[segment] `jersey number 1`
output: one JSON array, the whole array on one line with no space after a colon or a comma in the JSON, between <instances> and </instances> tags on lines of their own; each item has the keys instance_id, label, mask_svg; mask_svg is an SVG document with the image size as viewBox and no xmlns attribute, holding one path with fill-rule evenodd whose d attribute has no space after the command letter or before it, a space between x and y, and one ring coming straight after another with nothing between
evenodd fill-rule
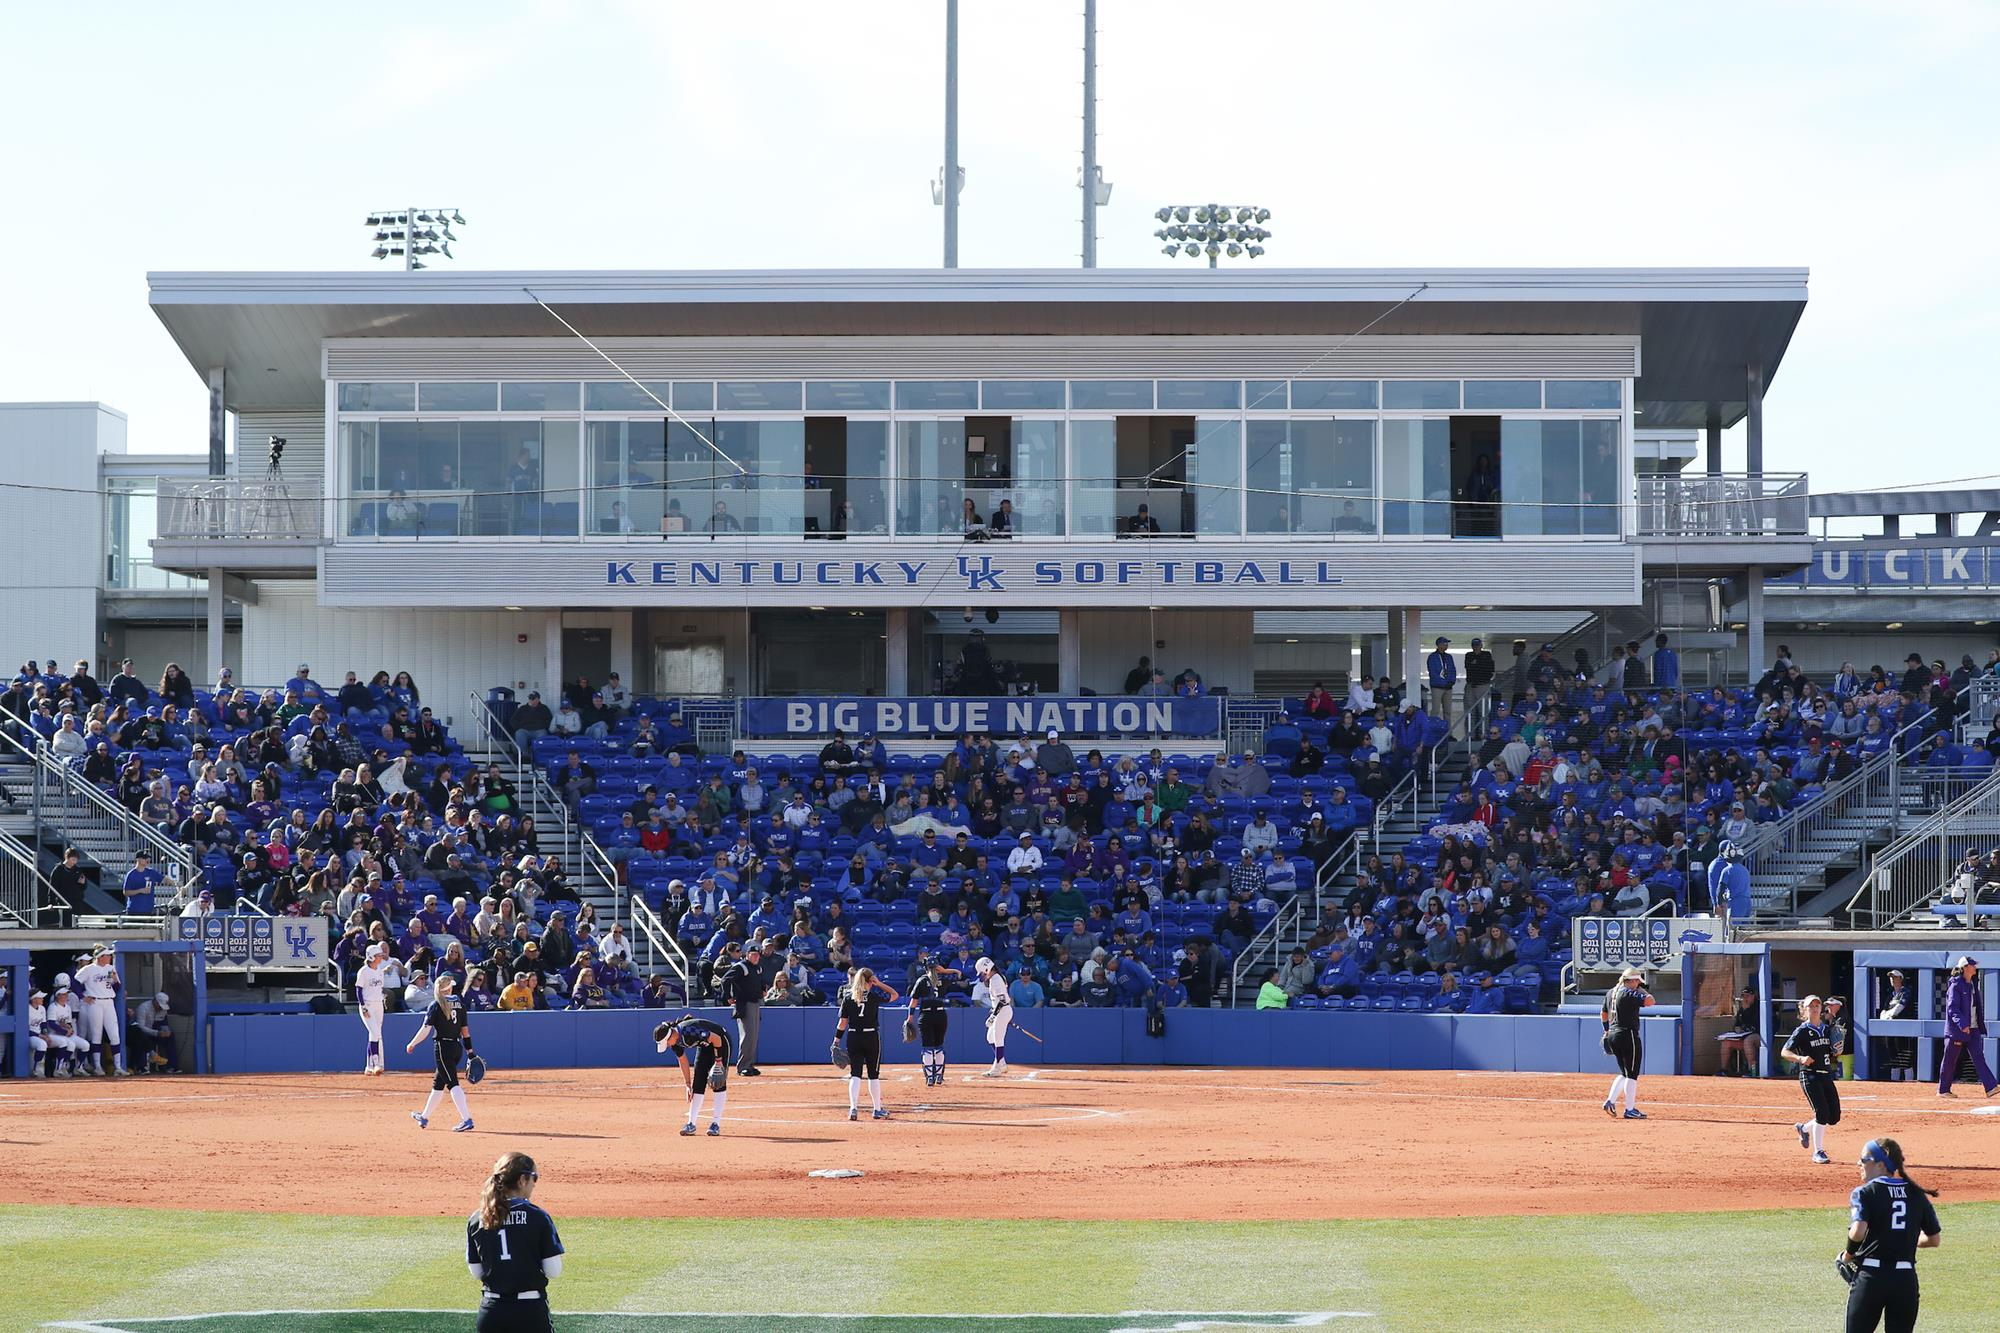
<instances>
[{"instance_id":1,"label":"jersey number 1","mask_svg":"<svg viewBox=\"0 0 2000 1333\"><path fill-rule=\"evenodd\" d=\"M502 1227L497 1233L502 1261L511 1261L511 1255L509 1251L506 1228ZM1902 1205L1898 1204L1899 1212ZM1900 1222L1894 1224L1900 1226Z\"/></svg>"}]
</instances>

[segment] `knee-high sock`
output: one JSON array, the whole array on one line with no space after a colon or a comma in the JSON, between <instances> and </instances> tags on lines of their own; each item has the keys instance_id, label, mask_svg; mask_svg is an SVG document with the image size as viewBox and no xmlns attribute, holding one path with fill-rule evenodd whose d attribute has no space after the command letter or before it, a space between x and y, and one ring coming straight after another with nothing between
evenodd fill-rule
<instances>
[{"instance_id":1,"label":"knee-high sock","mask_svg":"<svg viewBox=\"0 0 2000 1333\"><path fill-rule=\"evenodd\" d=\"M687 1123L692 1124L699 1118L705 1101L706 1093L690 1093L690 1099L687 1114ZM718 1093L718 1099L723 1095Z\"/></svg>"},{"instance_id":2,"label":"knee-high sock","mask_svg":"<svg viewBox=\"0 0 2000 1333\"><path fill-rule=\"evenodd\" d=\"M726 1090L718 1090L715 1094L713 1117L711 1123L718 1124L722 1121L727 1095Z\"/></svg>"},{"instance_id":3,"label":"knee-high sock","mask_svg":"<svg viewBox=\"0 0 2000 1333\"><path fill-rule=\"evenodd\" d=\"M1006 1047L1004 1043L994 1045L995 1062L1004 1062L1006 1058Z\"/></svg>"},{"instance_id":4,"label":"knee-high sock","mask_svg":"<svg viewBox=\"0 0 2000 1333\"><path fill-rule=\"evenodd\" d=\"M1815 1120L1808 1125L1812 1152L1823 1151L1825 1126Z\"/></svg>"},{"instance_id":5,"label":"knee-high sock","mask_svg":"<svg viewBox=\"0 0 2000 1333\"><path fill-rule=\"evenodd\" d=\"M470 1120L469 1106L463 1087L455 1086L450 1089L451 1099L462 1120Z\"/></svg>"},{"instance_id":6,"label":"knee-high sock","mask_svg":"<svg viewBox=\"0 0 2000 1333\"><path fill-rule=\"evenodd\" d=\"M444 1095L442 1091L434 1088L430 1093L423 1109L422 1114L426 1119L430 1118L435 1112Z\"/></svg>"},{"instance_id":7,"label":"knee-high sock","mask_svg":"<svg viewBox=\"0 0 2000 1333\"><path fill-rule=\"evenodd\" d=\"M1625 1108L1629 1110L1636 1108L1636 1079L1625 1078L1624 1098Z\"/></svg>"},{"instance_id":8,"label":"knee-high sock","mask_svg":"<svg viewBox=\"0 0 2000 1333\"><path fill-rule=\"evenodd\" d=\"M882 1101L880 1083L879 1079L870 1078L868 1082L870 1096L873 1109L879 1112L882 1108Z\"/></svg>"},{"instance_id":9,"label":"knee-high sock","mask_svg":"<svg viewBox=\"0 0 2000 1333\"><path fill-rule=\"evenodd\" d=\"M108 1072L119 1068L122 1047L116 1044L107 1044L108 1062Z\"/></svg>"},{"instance_id":10,"label":"knee-high sock","mask_svg":"<svg viewBox=\"0 0 2000 1333\"><path fill-rule=\"evenodd\" d=\"M1614 1076L1606 1100L1615 1103L1621 1098L1626 1080L1623 1075Z\"/></svg>"},{"instance_id":11,"label":"knee-high sock","mask_svg":"<svg viewBox=\"0 0 2000 1333\"><path fill-rule=\"evenodd\" d=\"M857 1076L850 1075L848 1079L848 1097L850 1111L857 1110L860 1086L862 1080Z\"/></svg>"}]
</instances>

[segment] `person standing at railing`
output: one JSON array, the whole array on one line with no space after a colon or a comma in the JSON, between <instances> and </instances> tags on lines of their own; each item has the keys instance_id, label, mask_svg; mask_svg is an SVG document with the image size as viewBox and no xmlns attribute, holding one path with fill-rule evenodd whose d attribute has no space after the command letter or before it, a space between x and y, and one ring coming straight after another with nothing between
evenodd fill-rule
<instances>
[{"instance_id":1,"label":"person standing at railing","mask_svg":"<svg viewBox=\"0 0 2000 1333\"><path fill-rule=\"evenodd\" d=\"M1471 639L1464 665L1465 695L1465 707L1468 713L1476 714L1491 692L1497 669L1494 657L1484 646L1482 637L1475 636Z\"/></svg>"},{"instance_id":2,"label":"person standing at railing","mask_svg":"<svg viewBox=\"0 0 2000 1333\"><path fill-rule=\"evenodd\" d=\"M1680 684L1680 665L1678 653L1669 646L1669 636L1660 632L1654 640L1655 650L1652 656L1652 684L1658 689L1678 689Z\"/></svg>"},{"instance_id":3,"label":"person standing at railing","mask_svg":"<svg viewBox=\"0 0 2000 1333\"><path fill-rule=\"evenodd\" d=\"M1453 691L1458 681L1458 669L1449 649L1451 641L1448 637L1438 636L1435 641L1434 650L1426 659L1425 667L1429 688L1428 711L1449 724L1452 715L1451 704Z\"/></svg>"}]
</instances>

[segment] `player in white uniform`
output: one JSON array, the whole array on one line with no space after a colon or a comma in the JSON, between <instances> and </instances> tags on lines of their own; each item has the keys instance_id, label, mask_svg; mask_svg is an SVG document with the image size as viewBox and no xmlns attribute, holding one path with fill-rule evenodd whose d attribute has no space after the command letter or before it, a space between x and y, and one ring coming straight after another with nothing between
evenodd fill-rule
<instances>
[{"instance_id":1,"label":"player in white uniform","mask_svg":"<svg viewBox=\"0 0 2000 1333\"><path fill-rule=\"evenodd\" d=\"M45 1039L57 1062L56 1077L70 1077L80 1068L86 1074L92 1072L85 1057L90 1046L78 1033L72 1002L70 979L67 974L57 974L54 985L54 992L46 1009Z\"/></svg>"},{"instance_id":2,"label":"player in white uniform","mask_svg":"<svg viewBox=\"0 0 2000 1333\"><path fill-rule=\"evenodd\" d=\"M33 990L30 996L27 1021L31 1056L31 1077L41 1078L46 1076L45 1057L49 1047L48 1039L43 1035L47 1021L46 1004L47 994L40 990Z\"/></svg>"},{"instance_id":3,"label":"player in white uniform","mask_svg":"<svg viewBox=\"0 0 2000 1333\"><path fill-rule=\"evenodd\" d=\"M385 1010L385 991L390 982L390 973L384 962L385 948L379 944L369 947L363 966L356 973L355 989L360 1015L369 1034L364 1074L381 1076L384 1072L383 1043L383 1026Z\"/></svg>"},{"instance_id":4,"label":"player in white uniform","mask_svg":"<svg viewBox=\"0 0 2000 1333\"><path fill-rule=\"evenodd\" d=\"M977 977L974 989L974 1000L981 999L980 988L984 988L983 998L989 1010L986 1032L987 1040L994 1050L994 1061L983 1077L998 1077L1007 1073L1006 1050L1006 1037L1013 1018L1013 1005L1005 977L997 971L990 958L981 957L974 966Z\"/></svg>"},{"instance_id":5,"label":"player in white uniform","mask_svg":"<svg viewBox=\"0 0 2000 1333\"><path fill-rule=\"evenodd\" d=\"M119 979L113 963L114 953L108 946L95 950L96 960L77 970L75 981L82 992L81 1035L89 1045L92 1063L98 1073L125 1077L129 1072L120 1064Z\"/></svg>"}]
</instances>

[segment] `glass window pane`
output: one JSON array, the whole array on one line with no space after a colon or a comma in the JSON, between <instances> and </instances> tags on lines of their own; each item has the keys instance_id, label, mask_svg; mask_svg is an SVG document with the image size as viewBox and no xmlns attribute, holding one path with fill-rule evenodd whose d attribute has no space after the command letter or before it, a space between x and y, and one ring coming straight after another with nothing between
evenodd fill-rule
<instances>
[{"instance_id":1,"label":"glass window pane","mask_svg":"<svg viewBox=\"0 0 2000 1333\"><path fill-rule=\"evenodd\" d=\"M835 495L831 529L835 533L886 534L888 530L890 461L889 454L889 424L885 421L847 421L846 426L846 477L831 480Z\"/></svg>"},{"instance_id":2,"label":"glass window pane","mask_svg":"<svg viewBox=\"0 0 2000 1333\"><path fill-rule=\"evenodd\" d=\"M715 410L715 387L712 382L703 381L699 382L673 382L670 401L675 411L685 413L694 412L707 413Z\"/></svg>"},{"instance_id":3,"label":"glass window pane","mask_svg":"<svg viewBox=\"0 0 2000 1333\"><path fill-rule=\"evenodd\" d=\"M540 422L541 490L538 505L533 491L528 491L515 520L522 535L539 535L546 538L576 537L580 531L581 495L581 465L578 421Z\"/></svg>"},{"instance_id":4,"label":"glass window pane","mask_svg":"<svg viewBox=\"0 0 2000 1333\"><path fill-rule=\"evenodd\" d=\"M1070 422L1071 478L1069 496L1070 530L1073 535L1104 538L1117 532L1117 468L1116 423L1109 419Z\"/></svg>"},{"instance_id":5,"label":"glass window pane","mask_svg":"<svg viewBox=\"0 0 2000 1333\"><path fill-rule=\"evenodd\" d=\"M419 410L429 412L490 412L496 410L497 398L497 384L491 382L475 383L441 383L425 382L419 388Z\"/></svg>"},{"instance_id":6,"label":"glass window pane","mask_svg":"<svg viewBox=\"0 0 2000 1333\"><path fill-rule=\"evenodd\" d=\"M1237 409L1241 404L1241 386L1239 381L1229 380L1176 381L1162 380L1157 382L1157 406L1161 410Z\"/></svg>"},{"instance_id":7,"label":"glass window pane","mask_svg":"<svg viewBox=\"0 0 2000 1333\"><path fill-rule=\"evenodd\" d=\"M340 427L337 475L342 478L348 498L341 521L343 532L349 536L370 536L376 534L382 498L378 448L380 426L372 422L345 422ZM389 423L394 428L404 423Z\"/></svg>"},{"instance_id":8,"label":"glass window pane","mask_svg":"<svg viewBox=\"0 0 2000 1333\"><path fill-rule=\"evenodd\" d=\"M1619 443L1620 422L1611 420L1587 420L1576 423L1580 429L1580 482L1581 530L1588 535L1615 535L1621 531L1620 504L1623 497Z\"/></svg>"},{"instance_id":9,"label":"glass window pane","mask_svg":"<svg viewBox=\"0 0 2000 1333\"><path fill-rule=\"evenodd\" d=\"M854 411L887 411L890 406L890 386L888 381L834 381L830 382L808 382L805 386L805 410L827 412Z\"/></svg>"},{"instance_id":10,"label":"glass window pane","mask_svg":"<svg viewBox=\"0 0 2000 1333\"><path fill-rule=\"evenodd\" d=\"M801 418L777 420L717 420L713 439L722 457L717 458L714 491L702 530L795 536L805 532L804 463L805 422ZM737 464L740 470L729 467L724 458Z\"/></svg>"},{"instance_id":11,"label":"glass window pane","mask_svg":"<svg viewBox=\"0 0 2000 1333\"><path fill-rule=\"evenodd\" d=\"M580 401L580 385L574 382L520 382L501 384L501 411L528 411L573 412L578 410Z\"/></svg>"},{"instance_id":12,"label":"glass window pane","mask_svg":"<svg viewBox=\"0 0 2000 1333\"><path fill-rule=\"evenodd\" d=\"M1374 468L1374 421L1295 420L1288 422L1253 421L1247 424L1246 527L1250 533L1316 533L1371 534L1375 531Z\"/></svg>"},{"instance_id":13,"label":"glass window pane","mask_svg":"<svg viewBox=\"0 0 2000 1333\"><path fill-rule=\"evenodd\" d=\"M1071 409L1082 410L1133 409L1150 410L1154 407L1153 382L1149 380L1105 380L1101 381L1069 381Z\"/></svg>"},{"instance_id":14,"label":"glass window pane","mask_svg":"<svg viewBox=\"0 0 2000 1333\"><path fill-rule=\"evenodd\" d=\"M798 411L802 409L801 389L799 382L722 382L715 386L717 411Z\"/></svg>"},{"instance_id":15,"label":"glass window pane","mask_svg":"<svg viewBox=\"0 0 2000 1333\"><path fill-rule=\"evenodd\" d=\"M1199 535L1241 534L1242 528L1242 471L1243 457L1241 423L1233 419L1199 418L1196 424L1196 437L1187 457L1188 488L1193 498L1194 531Z\"/></svg>"},{"instance_id":16,"label":"glass window pane","mask_svg":"<svg viewBox=\"0 0 2000 1333\"><path fill-rule=\"evenodd\" d=\"M1617 380L1561 381L1545 381L1546 408L1554 409L1589 410L1595 409L1616 410L1622 406L1622 382Z\"/></svg>"},{"instance_id":17,"label":"glass window pane","mask_svg":"<svg viewBox=\"0 0 2000 1333\"><path fill-rule=\"evenodd\" d=\"M1456 380L1426 381L1391 381L1384 381L1383 404L1386 410L1418 410L1455 409L1460 406L1459 385Z\"/></svg>"},{"instance_id":18,"label":"glass window pane","mask_svg":"<svg viewBox=\"0 0 2000 1333\"><path fill-rule=\"evenodd\" d=\"M1378 406L1377 382L1372 380L1296 380L1291 382L1291 404L1294 409L1374 409Z\"/></svg>"},{"instance_id":19,"label":"glass window pane","mask_svg":"<svg viewBox=\"0 0 2000 1333\"><path fill-rule=\"evenodd\" d=\"M955 381L896 381L895 397L897 409L901 411L946 411L957 410L976 411L978 404L978 382L970 380Z\"/></svg>"},{"instance_id":20,"label":"glass window pane","mask_svg":"<svg viewBox=\"0 0 2000 1333\"><path fill-rule=\"evenodd\" d=\"M1551 423L1536 420L1508 419L1501 422L1501 464L1502 532L1508 536L1530 536L1543 534L1546 517L1542 508L1544 468L1543 427Z\"/></svg>"},{"instance_id":21,"label":"glass window pane","mask_svg":"<svg viewBox=\"0 0 2000 1333\"><path fill-rule=\"evenodd\" d=\"M669 401L670 386L663 381L645 385L658 400L628 381L590 382L584 385L584 411L638 411L665 414L660 404Z\"/></svg>"},{"instance_id":22,"label":"glass window pane","mask_svg":"<svg viewBox=\"0 0 2000 1333\"><path fill-rule=\"evenodd\" d=\"M901 535L931 535L963 532L964 479L966 470L966 432L964 420L906 421L897 423L897 473L898 477L897 530ZM897 390L899 403L905 387L899 382Z\"/></svg>"},{"instance_id":23,"label":"glass window pane","mask_svg":"<svg viewBox=\"0 0 2000 1333\"><path fill-rule=\"evenodd\" d=\"M415 383L349 383L340 385L338 400L339 411L398 412L416 410Z\"/></svg>"},{"instance_id":24,"label":"glass window pane","mask_svg":"<svg viewBox=\"0 0 2000 1333\"><path fill-rule=\"evenodd\" d=\"M982 472L980 481L968 487L967 494L994 533L1052 536L1063 532L1063 423L1057 420L1014 418L1009 424L1009 440L1004 468Z\"/></svg>"},{"instance_id":25,"label":"glass window pane","mask_svg":"<svg viewBox=\"0 0 2000 1333\"><path fill-rule=\"evenodd\" d=\"M1382 456L1383 532L1389 535L1447 535L1450 531L1451 486L1450 469L1450 423L1443 419L1386 421L1381 424L1383 445Z\"/></svg>"},{"instance_id":26,"label":"glass window pane","mask_svg":"<svg viewBox=\"0 0 2000 1333\"><path fill-rule=\"evenodd\" d=\"M1289 406L1289 382L1282 380L1250 380L1245 383L1245 409L1251 411L1283 411Z\"/></svg>"},{"instance_id":27,"label":"glass window pane","mask_svg":"<svg viewBox=\"0 0 2000 1333\"><path fill-rule=\"evenodd\" d=\"M668 464L665 447L667 434L663 419L589 422L586 426L586 492L583 512L586 529L591 533L662 532L661 520L667 504ZM699 499L705 514L707 501L706 486L711 469L704 463L699 473L704 490ZM686 525L681 499L675 499L675 511ZM698 424L705 434L711 427L705 420ZM688 428L677 422L673 429L685 433Z\"/></svg>"},{"instance_id":28,"label":"glass window pane","mask_svg":"<svg viewBox=\"0 0 2000 1333\"><path fill-rule=\"evenodd\" d=\"M1061 410L1064 406L1064 382L1057 381L985 381L982 385L982 399L984 410L989 412L1013 410Z\"/></svg>"},{"instance_id":29,"label":"glass window pane","mask_svg":"<svg viewBox=\"0 0 2000 1333\"><path fill-rule=\"evenodd\" d=\"M1541 405L1541 382L1532 380L1518 381L1492 381L1470 380L1464 382L1464 408L1469 409L1539 409Z\"/></svg>"}]
</instances>

